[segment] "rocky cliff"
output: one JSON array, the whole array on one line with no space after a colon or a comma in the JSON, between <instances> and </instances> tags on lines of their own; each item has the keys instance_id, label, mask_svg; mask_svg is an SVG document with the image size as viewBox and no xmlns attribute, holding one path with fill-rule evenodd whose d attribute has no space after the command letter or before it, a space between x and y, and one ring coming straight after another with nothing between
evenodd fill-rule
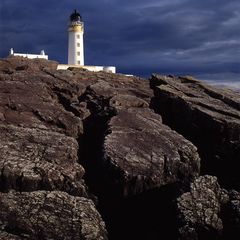
<instances>
[{"instance_id":1,"label":"rocky cliff","mask_svg":"<svg viewBox=\"0 0 240 240\"><path fill-rule=\"evenodd\" d=\"M0 239L82 239L86 240L101 239L167 239L203 239L240 239L240 174L240 95L230 90L213 88L189 77L181 77L153 75L150 80L102 72L95 73L74 68L65 71L57 70L57 63L38 59L32 60L14 57L0 60Z\"/></svg>"}]
</instances>

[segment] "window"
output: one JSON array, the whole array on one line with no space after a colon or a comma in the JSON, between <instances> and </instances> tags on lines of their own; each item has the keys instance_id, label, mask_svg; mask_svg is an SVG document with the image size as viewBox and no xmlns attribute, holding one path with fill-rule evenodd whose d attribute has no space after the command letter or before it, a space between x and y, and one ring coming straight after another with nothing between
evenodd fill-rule
<instances>
[{"instance_id":1,"label":"window","mask_svg":"<svg viewBox=\"0 0 240 240\"><path fill-rule=\"evenodd\" d=\"M80 47L80 43L77 43L77 47Z\"/></svg>"},{"instance_id":2,"label":"window","mask_svg":"<svg viewBox=\"0 0 240 240\"><path fill-rule=\"evenodd\" d=\"M79 61L77 61L77 63L79 66L81 62Z\"/></svg>"},{"instance_id":3,"label":"window","mask_svg":"<svg viewBox=\"0 0 240 240\"><path fill-rule=\"evenodd\" d=\"M80 56L80 52L77 52L77 56Z\"/></svg>"},{"instance_id":4,"label":"window","mask_svg":"<svg viewBox=\"0 0 240 240\"><path fill-rule=\"evenodd\" d=\"M77 39L80 39L80 35L78 33L77 35Z\"/></svg>"}]
</instances>

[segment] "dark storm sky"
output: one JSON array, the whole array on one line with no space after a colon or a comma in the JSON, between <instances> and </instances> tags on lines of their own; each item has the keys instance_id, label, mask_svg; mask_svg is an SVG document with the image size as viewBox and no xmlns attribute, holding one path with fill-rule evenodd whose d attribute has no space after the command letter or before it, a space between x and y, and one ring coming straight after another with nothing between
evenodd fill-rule
<instances>
[{"instance_id":1,"label":"dark storm sky","mask_svg":"<svg viewBox=\"0 0 240 240\"><path fill-rule=\"evenodd\" d=\"M0 57L5 57L12 46L16 52L39 53L41 49L45 49L50 58L63 63L67 63L67 28L68 18L74 8L79 10L85 23L85 61L87 65L116 65L119 72L148 76L153 72L172 74L187 74L213 76L217 79L226 76L233 76L229 78L238 78L240 70L240 0L235 0L0 0Z\"/></svg>"}]
</instances>

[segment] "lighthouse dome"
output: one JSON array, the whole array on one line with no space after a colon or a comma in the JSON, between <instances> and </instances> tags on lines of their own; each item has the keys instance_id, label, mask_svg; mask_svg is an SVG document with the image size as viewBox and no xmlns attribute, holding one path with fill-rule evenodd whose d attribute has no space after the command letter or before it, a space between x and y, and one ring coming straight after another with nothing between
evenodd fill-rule
<instances>
[{"instance_id":1,"label":"lighthouse dome","mask_svg":"<svg viewBox=\"0 0 240 240\"><path fill-rule=\"evenodd\" d=\"M75 10L71 15L70 18L71 22L82 22L82 18L80 14Z\"/></svg>"}]
</instances>

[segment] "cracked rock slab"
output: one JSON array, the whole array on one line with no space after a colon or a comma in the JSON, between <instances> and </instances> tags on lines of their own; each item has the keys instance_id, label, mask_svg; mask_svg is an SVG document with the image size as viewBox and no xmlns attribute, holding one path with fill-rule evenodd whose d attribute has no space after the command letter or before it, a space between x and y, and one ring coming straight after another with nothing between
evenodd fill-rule
<instances>
[{"instance_id":1,"label":"cracked rock slab","mask_svg":"<svg viewBox=\"0 0 240 240\"><path fill-rule=\"evenodd\" d=\"M202 82L189 77L180 77L153 75L150 81L155 96L152 102L155 111L161 114L165 123L191 141L198 147L202 160L202 168L205 173L217 176L220 182L226 187L235 187L239 189L240 176L238 170L240 166L240 97L239 93L226 89L222 89L206 85Z\"/></svg>"},{"instance_id":2,"label":"cracked rock slab","mask_svg":"<svg viewBox=\"0 0 240 240\"><path fill-rule=\"evenodd\" d=\"M43 191L35 191L30 193L26 192L20 193L16 192L0 193L0 205L1 209L0 214L0 228L1 226L0 236L2 236L6 239L34 239L38 240L51 239L62 239L95 240L104 240L108 238L105 229L105 225L91 200L81 197L75 197L63 192L55 191L51 192Z\"/></svg>"},{"instance_id":3,"label":"cracked rock slab","mask_svg":"<svg viewBox=\"0 0 240 240\"><path fill-rule=\"evenodd\" d=\"M109 123L108 135L105 137L104 148L104 163L108 168L113 181L121 189L123 196L131 195L145 191L154 188L163 186L169 184L188 182L199 174L200 164L200 159L195 146L161 122L161 117L148 109L131 108L127 110L118 110L117 115L112 118Z\"/></svg>"},{"instance_id":4,"label":"cracked rock slab","mask_svg":"<svg viewBox=\"0 0 240 240\"><path fill-rule=\"evenodd\" d=\"M78 158L77 156L78 146L77 141L73 138L57 133L35 129L25 128L8 125L0 125L0 167L1 171L0 176L0 187L2 191L8 191L9 189L13 189L21 191L32 191L41 189L52 190L56 190L56 189L68 192L75 195L86 195L85 186L82 178L84 174L84 170L82 166L77 163Z\"/></svg>"},{"instance_id":5,"label":"cracked rock slab","mask_svg":"<svg viewBox=\"0 0 240 240\"><path fill-rule=\"evenodd\" d=\"M72 113L65 110L63 105L59 102L58 98L54 94L54 92L49 92L43 79L47 76L42 77L40 72L37 80L33 80L34 73L21 72L21 75L13 74L14 80L12 81L0 81L0 122L6 124L11 124L26 127L35 128L63 133L69 136L77 137L82 134L82 121ZM28 77L32 80L31 82Z\"/></svg>"}]
</instances>

